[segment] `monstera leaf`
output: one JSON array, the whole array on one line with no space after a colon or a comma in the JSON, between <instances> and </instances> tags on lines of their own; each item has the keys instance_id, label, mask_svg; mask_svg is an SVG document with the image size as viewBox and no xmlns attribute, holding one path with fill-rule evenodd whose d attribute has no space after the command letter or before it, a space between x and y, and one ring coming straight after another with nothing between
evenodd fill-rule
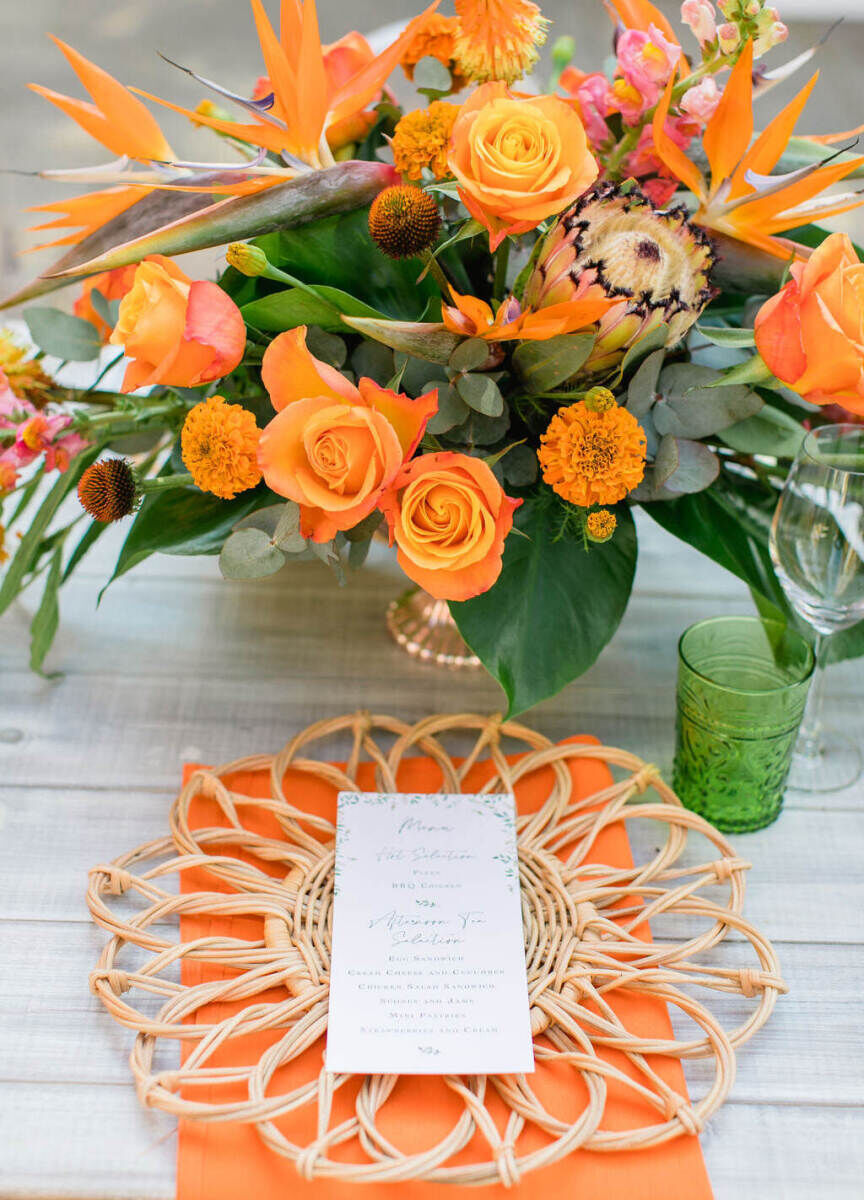
<instances>
[{"instance_id":1,"label":"monstera leaf","mask_svg":"<svg viewBox=\"0 0 864 1200\"><path fill-rule=\"evenodd\" d=\"M635 571L637 548L635 527L628 507L617 509L618 527L610 543L586 546L581 536L554 521L555 504L542 492L525 500L514 516L517 529L506 540L502 573L491 590L467 602L451 603L450 608L462 636L507 694L509 718L560 691L565 685L588 669L613 635L626 609Z\"/></svg>"},{"instance_id":2,"label":"monstera leaf","mask_svg":"<svg viewBox=\"0 0 864 1200\"><path fill-rule=\"evenodd\" d=\"M311 171L297 178L250 195L221 199L214 203L212 194L152 191L74 247L37 281L3 302L0 307L8 307L61 287L77 278L137 262L149 254L178 255L307 224L327 216L367 206L380 190L399 180L391 166L383 163L351 161L320 171Z\"/></svg>"}]
</instances>

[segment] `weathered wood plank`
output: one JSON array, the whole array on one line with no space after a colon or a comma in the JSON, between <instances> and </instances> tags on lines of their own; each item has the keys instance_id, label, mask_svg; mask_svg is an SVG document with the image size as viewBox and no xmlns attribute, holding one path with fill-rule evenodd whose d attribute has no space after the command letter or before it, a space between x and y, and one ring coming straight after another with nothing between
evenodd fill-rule
<instances>
[{"instance_id":1,"label":"weathered wood plank","mask_svg":"<svg viewBox=\"0 0 864 1200\"><path fill-rule=\"evenodd\" d=\"M0 1080L54 1083L132 1084L127 1060L134 1036L111 1020L87 988L88 971L95 962L105 937L98 930L76 923L7 922L0 925L5 970L0 981ZM807 943L780 947L782 971L791 993L778 1001L773 1017L753 1041L740 1050L733 1096L736 1102L799 1104L864 1104L864 1076L860 1069L864 1040L856 997L864 992L864 946L822 946ZM752 1012L754 1002L695 991L728 1030ZM707 965L752 966L752 954L739 943L732 943L702 960ZM712 1078L712 1064L695 1060L684 1063L693 1096L705 1092ZM149 1000L137 991L128 997L133 1003L147 1005ZM692 1029L680 1020L680 1037L692 1037ZM155 1010L160 1002L155 998L145 1011Z\"/></svg>"},{"instance_id":2,"label":"weathered wood plank","mask_svg":"<svg viewBox=\"0 0 864 1200\"><path fill-rule=\"evenodd\" d=\"M0 1200L174 1200L176 1141L169 1119L141 1108L129 1086L17 1084L6 1085L0 1099L0 1117L4 1132ZM701 1140L717 1200L860 1200L860 1181L864 1163L864 1109L855 1107L769 1106L729 1103L714 1117ZM290 1194L292 1172L286 1168L286 1194Z\"/></svg>"}]
</instances>

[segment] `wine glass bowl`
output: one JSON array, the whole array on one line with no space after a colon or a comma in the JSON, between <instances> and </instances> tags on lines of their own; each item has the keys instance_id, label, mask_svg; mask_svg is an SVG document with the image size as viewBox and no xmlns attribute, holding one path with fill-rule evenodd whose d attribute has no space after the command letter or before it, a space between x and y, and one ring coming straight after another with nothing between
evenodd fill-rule
<instances>
[{"instance_id":1,"label":"wine glass bowl","mask_svg":"<svg viewBox=\"0 0 864 1200\"><path fill-rule=\"evenodd\" d=\"M791 606L815 632L815 651L818 663L790 779L790 786L809 791L830 791L848 785L860 775L861 763L857 746L826 737L822 728L822 689L825 639L864 619L864 427L853 424L825 425L808 433L791 468L773 518L770 537L770 553L776 575Z\"/></svg>"}]
</instances>

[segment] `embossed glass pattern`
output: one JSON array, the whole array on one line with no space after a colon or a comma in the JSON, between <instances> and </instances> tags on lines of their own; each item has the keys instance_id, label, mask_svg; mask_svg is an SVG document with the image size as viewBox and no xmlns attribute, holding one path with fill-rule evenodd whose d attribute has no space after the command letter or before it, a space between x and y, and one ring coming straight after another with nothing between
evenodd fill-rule
<instances>
[{"instance_id":1,"label":"embossed glass pattern","mask_svg":"<svg viewBox=\"0 0 864 1200\"><path fill-rule=\"evenodd\" d=\"M812 650L803 637L785 625L753 617L720 617L697 623L684 632L679 642L679 659L675 761L672 784L683 803L725 832L748 832L771 824L779 815L792 754L806 702L814 661Z\"/></svg>"}]
</instances>

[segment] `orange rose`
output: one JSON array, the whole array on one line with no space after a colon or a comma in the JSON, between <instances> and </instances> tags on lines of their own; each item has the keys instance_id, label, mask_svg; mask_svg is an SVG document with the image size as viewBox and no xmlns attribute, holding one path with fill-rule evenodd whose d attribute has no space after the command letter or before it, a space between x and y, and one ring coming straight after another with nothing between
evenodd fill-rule
<instances>
[{"instance_id":1,"label":"orange rose","mask_svg":"<svg viewBox=\"0 0 864 1200\"><path fill-rule=\"evenodd\" d=\"M92 276L84 280L80 296L73 305L75 315L90 322L97 328L104 344L108 342L112 332L111 328L92 304L92 292L97 291L108 301L121 300L132 288L138 264L130 265ZM165 265L169 260L159 255L148 256L144 261L155 262Z\"/></svg>"},{"instance_id":2,"label":"orange rose","mask_svg":"<svg viewBox=\"0 0 864 1200\"><path fill-rule=\"evenodd\" d=\"M243 357L246 338L245 324L237 306L217 284L204 281L193 281L170 259L138 263L132 287L121 300L117 323L110 339L111 344L121 346L133 361L127 367L123 385L124 392L155 384L190 387L221 378L235 369Z\"/></svg>"},{"instance_id":3,"label":"orange rose","mask_svg":"<svg viewBox=\"0 0 864 1200\"><path fill-rule=\"evenodd\" d=\"M489 467L480 459L449 451L422 455L405 465L380 503L389 524L391 542L398 544L398 561L404 573L436 598L458 601L467 600L488 590L501 573L504 542L513 525L513 513L522 501L507 497Z\"/></svg>"},{"instance_id":4,"label":"orange rose","mask_svg":"<svg viewBox=\"0 0 864 1200\"><path fill-rule=\"evenodd\" d=\"M864 414L864 269L847 235L836 233L828 237L806 262L796 261L791 268L791 278L782 290L763 305L755 319L755 341L761 357L775 377L808 400L817 404L836 403L855 413Z\"/></svg>"},{"instance_id":5,"label":"orange rose","mask_svg":"<svg viewBox=\"0 0 864 1200\"><path fill-rule=\"evenodd\" d=\"M428 419L437 411L437 389L414 400L382 388L369 378L361 378L356 387L336 370L312 357L305 344L305 326L278 335L265 352L261 375L278 415L264 429L258 447L258 462L267 485L277 493L300 504L302 535L317 542L330 541L337 532L352 528L372 512L406 460L416 449Z\"/></svg>"},{"instance_id":6,"label":"orange rose","mask_svg":"<svg viewBox=\"0 0 864 1200\"><path fill-rule=\"evenodd\" d=\"M478 88L461 109L454 126L448 163L459 185L460 198L472 216L488 229L493 251L508 234L520 234L535 228L540 221L563 210L597 178L598 167L590 152L582 123L574 107L556 96L514 96L503 82L490 82Z\"/></svg>"}]
</instances>

